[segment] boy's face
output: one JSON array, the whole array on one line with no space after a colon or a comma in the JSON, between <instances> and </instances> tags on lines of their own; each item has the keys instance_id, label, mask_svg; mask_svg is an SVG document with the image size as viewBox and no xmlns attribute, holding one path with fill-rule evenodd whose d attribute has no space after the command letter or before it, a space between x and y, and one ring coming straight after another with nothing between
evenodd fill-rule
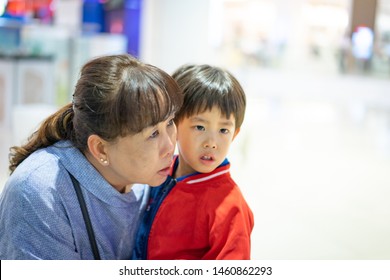
<instances>
[{"instance_id":1,"label":"boy's face","mask_svg":"<svg viewBox=\"0 0 390 280\"><path fill-rule=\"evenodd\" d=\"M179 155L179 166L177 172L176 177L187 175L195 172L208 173L212 171L220 165L227 155L230 145L237 134L239 130L235 131L235 120L232 114L228 119L222 115L218 107L213 107L211 111L206 111L197 115L182 119L178 125L177 140Z\"/></svg>"}]
</instances>

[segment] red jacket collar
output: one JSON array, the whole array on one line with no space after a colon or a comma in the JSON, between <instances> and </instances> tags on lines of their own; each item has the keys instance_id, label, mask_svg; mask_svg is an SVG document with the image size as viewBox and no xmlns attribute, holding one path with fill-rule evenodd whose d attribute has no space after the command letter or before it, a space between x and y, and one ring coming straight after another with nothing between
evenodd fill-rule
<instances>
[{"instance_id":1,"label":"red jacket collar","mask_svg":"<svg viewBox=\"0 0 390 280\"><path fill-rule=\"evenodd\" d=\"M217 167L216 169L209 173L196 173L191 175L185 176L183 179L177 178L184 183L188 184L192 184L204 182L223 175L229 173L230 169L230 163ZM174 158L173 162L170 168L170 175L173 177L174 172L177 167L178 161L178 155L175 155Z\"/></svg>"}]
</instances>

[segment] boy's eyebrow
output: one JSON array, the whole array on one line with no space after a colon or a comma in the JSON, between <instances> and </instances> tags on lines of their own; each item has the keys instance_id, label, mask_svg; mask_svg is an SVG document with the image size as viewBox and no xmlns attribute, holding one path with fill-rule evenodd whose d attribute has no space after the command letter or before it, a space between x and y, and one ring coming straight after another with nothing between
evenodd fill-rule
<instances>
[{"instance_id":1,"label":"boy's eyebrow","mask_svg":"<svg viewBox=\"0 0 390 280\"><path fill-rule=\"evenodd\" d=\"M195 116L190 119L193 122L197 122L208 123L208 121L200 117ZM227 126L232 126L234 125L232 121L230 120L227 120L219 122L220 125Z\"/></svg>"},{"instance_id":2,"label":"boy's eyebrow","mask_svg":"<svg viewBox=\"0 0 390 280\"><path fill-rule=\"evenodd\" d=\"M203 123L209 122L204 119L200 117L196 116L193 117L192 117L189 119L193 122L205 122Z\"/></svg>"},{"instance_id":3,"label":"boy's eyebrow","mask_svg":"<svg viewBox=\"0 0 390 280\"><path fill-rule=\"evenodd\" d=\"M228 120L220 122L221 125L228 126L233 126L234 125L232 121Z\"/></svg>"}]
</instances>

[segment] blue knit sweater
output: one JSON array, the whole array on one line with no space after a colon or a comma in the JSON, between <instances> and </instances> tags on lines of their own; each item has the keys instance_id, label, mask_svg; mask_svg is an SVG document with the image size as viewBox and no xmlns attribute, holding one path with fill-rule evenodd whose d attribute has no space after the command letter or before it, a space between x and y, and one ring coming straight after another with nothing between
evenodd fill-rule
<instances>
[{"instance_id":1,"label":"blue knit sweater","mask_svg":"<svg viewBox=\"0 0 390 280\"><path fill-rule=\"evenodd\" d=\"M82 153L67 141L61 141L52 146L36 151L21 163L8 180L0 198L0 259L93 259L93 255L85 225L75 191L68 171L79 181L87 206L95 234L100 255L102 259L130 259L134 243L134 237L140 222L139 217L143 213L149 193L149 188L143 185L135 185L129 193L121 194L110 185L87 160Z\"/></svg>"}]
</instances>

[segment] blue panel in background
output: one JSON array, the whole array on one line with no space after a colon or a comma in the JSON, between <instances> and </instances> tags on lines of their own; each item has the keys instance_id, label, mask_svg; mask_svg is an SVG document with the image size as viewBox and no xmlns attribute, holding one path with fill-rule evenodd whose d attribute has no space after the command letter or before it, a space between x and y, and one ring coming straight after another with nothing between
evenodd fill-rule
<instances>
[{"instance_id":1,"label":"blue panel in background","mask_svg":"<svg viewBox=\"0 0 390 280\"><path fill-rule=\"evenodd\" d=\"M124 11L124 29L123 33L128 39L128 53L129 53L137 57L139 56L140 30L140 18L141 12L142 0L125 0Z\"/></svg>"},{"instance_id":2,"label":"blue panel in background","mask_svg":"<svg viewBox=\"0 0 390 280\"><path fill-rule=\"evenodd\" d=\"M97 0L84 0L83 3L82 17L83 27L83 33L95 33L104 32L104 25L105 27L104 21L105 15L103 2L102 4L101 1Z\"/></svg>"},{"instance_id":3,"label":"blue panel in background","mask_svg":"<svg viewBox=\"0 0 390 280\"><path fill-rule=\"evenodd\" d=\"M83 34L90 34L102 32L113 33L122 33L128 40L127 52L137 57L139 56L140 40L140 21L142 4L142 0L126 0L108 1L106 2L98 0L84 0L83 5Z\"/></svg>"}]
</instances>

